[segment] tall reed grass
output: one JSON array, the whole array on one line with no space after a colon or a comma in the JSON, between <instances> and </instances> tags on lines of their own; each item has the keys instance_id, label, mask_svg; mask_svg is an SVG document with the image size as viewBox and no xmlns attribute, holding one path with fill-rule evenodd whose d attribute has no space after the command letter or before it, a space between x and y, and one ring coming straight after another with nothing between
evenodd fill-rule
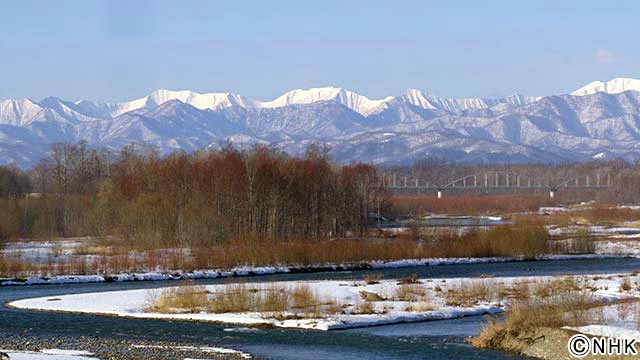
<instances>
[{"instance_id":1,"label":"tall reed grass","mask_svg":"<svg viewBox=\"0 0 640 360\"><path fill-rule=\"evenodd\" d=\"M401 237L390 238L298 239L285 241L246 239L237 238L204 248L186 249L158 249L141 252L125 251L121 250L110 252L99 246L101 255L86 255L52 256L47 263L34 263L25 258L13 257L0 254L0 277L51 276L60 275L107 274L126 272L160 271L167 272L180 270L187 271L202 269L228 269L238 266L315 266L325 264L356 264L374 261L389 261L407 259L463 257L513 257L534 258L550 251L548 231L541 224L521 222L514 225L491 227L490 229L473 231L462 234L447 232L430 235L417 239Z\"/></svg>"}]
</instances>

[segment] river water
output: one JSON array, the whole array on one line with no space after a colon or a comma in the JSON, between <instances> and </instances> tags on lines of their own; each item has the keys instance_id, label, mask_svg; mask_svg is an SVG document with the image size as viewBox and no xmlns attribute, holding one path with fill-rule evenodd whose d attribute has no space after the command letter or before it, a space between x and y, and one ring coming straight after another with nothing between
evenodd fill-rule
<instances>
[{"instance_id":1,"label":"river water","mask_svg":"<svg viewBox=\"0 0 640 360\"><path fill-rule=\"evenodd\" d=\"M121 339L152 341L171 341L234 348L268 359L296 360L315 359L373 359L522 359L517 356L495 351L474 349L463 343L464 339L479 332L483 319L476 317L325 332L267 328L253 329L208 323L198 323L118 318L87 315L37 312L11 309L1 306L0 311L0 333L27 334L34 336L92 336ZM384 278L399 278L415 273L420 277L430 277L434 278L478 276L484 274L503 276L630 272L640 268L640 259L591 259L587 260L571 260L448 265L393 269L303 274L284 274L244 278L209 280L199 282L205 284L232 281L248 281L342 279L361 280L368 271L382 274ZM88 292L146 288L179 285L178 281L86 284L16 287L0 288L0 303L24 298Z\"/></svg>"}]
</instances>

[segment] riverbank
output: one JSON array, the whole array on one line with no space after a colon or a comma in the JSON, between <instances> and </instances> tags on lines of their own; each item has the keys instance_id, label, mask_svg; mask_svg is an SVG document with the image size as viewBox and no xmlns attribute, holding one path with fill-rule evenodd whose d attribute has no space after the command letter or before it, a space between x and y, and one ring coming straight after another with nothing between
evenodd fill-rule
<instances>
[{"instance_id":1,"label":"riverbank","mask_svg":"<svg viewBox=\"0 0 640 360\"><path fill-rule=\"evenodd\" d=\"M577 358L571 355L568 350L567 345L571 337L579 332L566 329L556 328L542 327L523 334L517 338L511 338L498 343L495 349L519 354L527 357L548 360L574 360ZM635 359L638 356L628 355L613 355L605 357L607 359L618 360ZM592 360L602 359L602 356L587 355L581 359Z\"/></svg>"},{"instance_id":2,"label":"riverbank","mask_svg":"<svg viewBox=\"0 0 640 360\"><path fill-rule=\"evenodd\" d=\"M312 273L338 271L373 270L378 269L403 268L430 266L466 264L479 264L528 261L532 260L539 261L598 259L611 259L640 258L640 254L560 254L556 255L548 255L530 259L511 257L457 258L442 258L408 259L393 261L376 261L347 264L321 264L313 266L285 266L259 267L245 266L228 269L215 269L186 272L178 270L169 272L122 273L106 275L64 275L48 277L33 277L0 279L0 287L7 286L47 285L94 283L146 281L185 280L196 280L254 276L293 273Z\"/></svg>"},{"instance_id":3,"label":"riverbank","mask_svg":"<svg viewBox=\"0 0 640 360\"><path fill-rule=\"evenodd\" d=\"M93 359L136 360L142 359L157 360L162 360L170 358L177 359L199 359L232 360L251 359L251 355L235 350L221 347L207 346L186 343L166 342L151 342L139 340L133 340L86 336L35 336L28 334L13 334L0 332L0 353L7 353L11 359L49 359L53 360L68 359Z\"/></svg>"},{"instance_id":4,"label":"riverbank","mask_svg":"<svg viewBox=\"0 0 640 360\"><path fill-rule=\"evenodd\" d=\"M555 360L576 358L568 350L569 339L577 333L589 336L619 339L640 339L640 287L637 276L638 272L634 272L629 276L621 275L606 277L597 277L598 281L580 286L563 287L534 291L527 297L510 301L502 319L490 318L479 335L470 339L472 345L479 348L500 350L543 359ZM615 359L625 359L631 356L614 356ZM586 358L603 358L588 355ZM599 279L606 280L603 284Z\"/></svg>"}]
</instances>

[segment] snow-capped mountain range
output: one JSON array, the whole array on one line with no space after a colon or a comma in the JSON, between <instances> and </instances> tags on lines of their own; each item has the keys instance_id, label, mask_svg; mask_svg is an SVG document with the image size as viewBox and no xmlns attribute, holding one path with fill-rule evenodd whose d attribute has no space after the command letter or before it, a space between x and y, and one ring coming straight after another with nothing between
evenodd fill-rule
<instances>
[{"instance_id":1,"label":"snow-capped mountain range","mask_svg":"<svg viewBox=\"0 0 640 360\"><path fill-rule=\"evenodd\" d=\"M116 149L131 143L151 145L165 153L179 149L188 151L215 146L230 141L237 145L248 146L254 143L275 144L292 153L300 153L311 143L327 143L335 159L346 162L356 160L385 164L400 163L427 156L437 156L465 162L553 162L622 157L629 160L640 159L640 80L617 78L605 83L595 81L569 94L538 97L517 95L501 98L446 98L411 89L400 95L376 100L341 88L329 87L290 91L271 101L260 101L231 93L198 93L190 91L157 90L144 97L123 103L103 103L85 100L69 101L51 97L38 101L22 99L0 101L0 162L27 167L36 164L53 142L86 140L92 146Z\"/></svg>"}]
</instances>

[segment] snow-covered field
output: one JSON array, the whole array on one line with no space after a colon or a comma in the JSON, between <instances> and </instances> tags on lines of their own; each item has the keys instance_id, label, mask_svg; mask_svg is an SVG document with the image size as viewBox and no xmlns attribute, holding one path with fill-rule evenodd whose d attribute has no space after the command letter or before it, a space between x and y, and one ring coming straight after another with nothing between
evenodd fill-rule
<instances>
[{"instance_id":1,"label":"snow-covered field","mask_svg":"<svg viewBox=\"0 0 640 360\"><path fill-rule=\"evenodd\" d=\"M610 227L599 225L574 225L566 227L558 227L552 226L548 227L549 235L570 238L577 235L587 235L593 237L595 248L593 253L603 255L615 255L640 256L640 228L629 226L622 226Z\"/></svg>"},{"instance_id":2,"label":"snow-covered field","mask_svg":"<svg viewBox=\"0 0 640 360\"><path fill-rule=\"evenodd\" d=\"M37 310L103 314L127 317L203 321L249 325L267 325L279 327L326 330L441 319L501 312L508 304L510 290L523 283L536 284L562 279L558 276L541 277L473 278L439 279L419 279L420 285L399 285L397 280L383 280L376 284L367 284L363 281L331 281L259 283L245 284L256 291L266 291L277 286L292 288L302 285L307 286L321 299L340 305L343 311L307 317L294 317L294 312L277 314L254 312L232 313L159 313L148 310L162 290L134 290L68 295L20 300L9 303L12 307ZM632 275L587 275L572 277L597 300L613 301L640 296L637 285L640 280L640 276ZM475 288L487 293L470 302L461 302L455 295ZM407 286L419 286L417 298L400 300L397 289ZM211 294L221 293L230 284L206 286L206 291ZM364 301L362 291L379 295L377 301ZM359 313L358 308L365 302L372 306L372 313ZM624 278L634 285L632 289L624 290L621 285Z\"/></svg>"},{"instance_id":3,"label":"snow-covered field","mask_svg":"<svg viewBox=\"0 0 640 360\"><path fill-rule=\"evenodd\" d=\"M618 238L635 238L640 237L640 228L636 227L622 226L610 227L599 225L574 225L566 227L560 227L550 226L548 229L551 236L571 236L581 231L592 236Z\"/></svg>"},{"instance_id":4,"label":"snow-covered field","mask_svg":"<svg viewBox=\"0 0 640 360\"><path fill-rule=\"evenodd\" d=\"M52 241L42 240L30 240L9 242L4 249L0 249L0 255L19 258L29 263L44 264L48 262L52 257L59 258L69 258L81 247L85 244L90 241L90 238L71 238Z\"/></svg>"},{"instance_id":5,"label":"snow-covered field","mask_svg":"<svg viewBox=\"0 0 640 360\"><path fill-rule=\"evenodd\" d=\"M569 327L562 327L565 329L574 331L593 336L600 336L616 338L626 339L640 339L640 332L636 329L631 329L623 327L618 326L604 325L585 325L587 326Z\"/></svg>"},{"instance_id":6,"label":"snow-covered field","mask_svg":"<svg viewBox=\"0 0 640 360\"><path fill-rule=\"evenodd\" d=\"M640 301L634 301L632 302L625 302L606 306L601 309L600 320L588 325L571 327L563 327L566 329L593 336L602 336L606 337L634 339L640 340Z\"/></svg>"}]
</instances>

